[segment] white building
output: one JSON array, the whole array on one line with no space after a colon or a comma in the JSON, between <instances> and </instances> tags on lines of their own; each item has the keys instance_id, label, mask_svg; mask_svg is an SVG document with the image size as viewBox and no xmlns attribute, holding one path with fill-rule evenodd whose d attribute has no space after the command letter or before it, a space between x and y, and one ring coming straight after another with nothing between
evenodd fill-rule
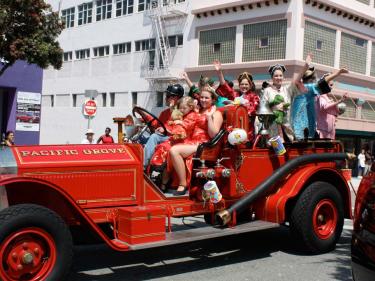
<instances>
[{"instance_id":1,"label":"white building","mask_svg":"<svg viewBox=\"0 0 375 281\"><path fill-rule=\"evenodd\" d=\"M177 81L180 72L185 70L195 82L202 72L209 76L213 74L212 59L220 59L224 65L225 76L234 81L238 74L245 70L252 72L257 85L269 79L268 66L277 62L286 65L288 71L285 76L289 79L302 67L305 55L309 52L314 53L314 62L319 74L347 65L351 73L340 78L336 84L334 94L340 95L347 91L352 99L347 104L348 110L338 121L338 134L348 147L357 147L375 138L375 0L303 0L239 0L235 1L221 0L96 0L90 1L58 0L50 2L55 10L59 10L67 25L59 39L64 52L64 63L61 71L49 70L44 72L41 129L41 143L79 143L87 127L87 120L81 115L85 89L95 89L100 93L97 99L99 105L97 115L92 121L93 130L101 134L106 126L115 127L111 118L130 114L133 103L157 112L163 104L162 90L172 81Z\"/></svg>"}]
</instances>

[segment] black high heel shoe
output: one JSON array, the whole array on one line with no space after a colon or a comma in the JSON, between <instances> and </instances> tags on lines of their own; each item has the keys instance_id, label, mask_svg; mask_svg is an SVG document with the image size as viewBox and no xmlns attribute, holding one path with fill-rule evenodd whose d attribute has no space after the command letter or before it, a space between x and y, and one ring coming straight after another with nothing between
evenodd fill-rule
<instances>
[{"instance_id":1,"label":"black high heel shoe","mask_svg":"<svg viewBox=\"0 0 375 281\"><path fill-rule=\"evenodd\" d=\"M176 196L180 196L185 195L188 189L186 186L180 185L177 187L183 187L183 191L182 189L181 191L175 190L173 194Z\"/></svg>"},{"instance_id":2,"label":"black high heel shoe","mask_svg":"<svg viewBox=\"0 0 375 281\"><path fill-rule=\"evenodd\" d=\"M160 184L162 185L158 188L164 193L166 193L168 189L167 188L167 184Z\"/></svg>"}]
</instances>

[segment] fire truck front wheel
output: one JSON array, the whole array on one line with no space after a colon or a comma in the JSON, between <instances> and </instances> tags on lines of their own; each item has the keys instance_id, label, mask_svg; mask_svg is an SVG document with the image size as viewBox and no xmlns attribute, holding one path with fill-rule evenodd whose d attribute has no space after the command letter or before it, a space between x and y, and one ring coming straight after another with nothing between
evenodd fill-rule
<instances>
[{"instance_id":1,"label":"fire truck front wheel","mask_svg":"<svg viewBox=\"0 0 375 281\"><path fill-rule=\"evenodd\" d=\"M302 193L298 199L292 211L290 218L290 229L292 233L304 250L315 254L327 252L333 250L342 233L344 221L344 206L342 198L340 194L336 188L327 182L314 182L307 187Z\"/></svg>"},{"instance_id":2,"label":"fire truck front wheel","mask_svg":"<svg viewBox=\"0 0 375 281\"><path fill-rule=\"evenodd\" d=\"M32 204L22 204L12 206L0 212L0 280L7 280L11 281L16 280L64 280L69 271L72 262L73 250L72 238L69 230L63 219L54 212L44 207Z\"/></svg>"}]
</instances>

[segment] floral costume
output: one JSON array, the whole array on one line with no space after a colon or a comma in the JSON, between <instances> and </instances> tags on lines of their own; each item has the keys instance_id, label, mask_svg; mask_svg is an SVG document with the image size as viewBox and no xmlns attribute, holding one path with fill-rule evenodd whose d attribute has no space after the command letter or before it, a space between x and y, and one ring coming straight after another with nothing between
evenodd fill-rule
<instances>
[{"instance_id":1,"label":"floral costume","mask_svg":"<svg viewBox=\"0 0 375 281\"><path fill-rule=\"evenodd\" d=\"M219 95L228 98L229 100L233 100L238 97L241 97L247 101L247 103L243 105L247 108L248 114L250 118L249 130L248 135L250 140L252 139L254 134L255 128L254 123L256 115L256 111L258 107L259 101L259 96L253 92L251 91L247 91L246 93L242 94L229 86L228 83L226 83L219 86L216 91Z\"/></svg>"},{"instance_id":2,"label":"floral costume","mask_svg":"<svg viewBox=\"0 0 375 281\"><path fill-rule=\"evenodd\" d=\"M315 137L316 127L315 100L316 96L320 95L320 91L317 84L310 83L312 84L303 84L307 91L297 93L292 100L291 111L291 123L296 139L304 139L304 131L306 127L308 130L308 137L311 138Z\"/></svg>"},{"instance_id":3,"label":"floral costume","mask_svg":"<svg viewBox=\"0 0 375 281\"><path fill-rule=\"evenodd\" d=\"M263 97L268 104L273 104L276 97L278 95L282 96L286 104L290 104L292 99L296 94L298 90L295 84L291 84L287 85L282 85L279 90L272 87L265 88L263 93ZM278 125L275 121L271 124L269 129L270 133L270 137L275 137L280 134L280 128L283 129L285 134L286 134L290 141L294 141L294 135L293 130L290 124L290 110L287 110L283 118L282 124ZM276 110L282 110L283 106L282 103L271 107L271 110L275 111Z\"/></svg>"}]
</instances>

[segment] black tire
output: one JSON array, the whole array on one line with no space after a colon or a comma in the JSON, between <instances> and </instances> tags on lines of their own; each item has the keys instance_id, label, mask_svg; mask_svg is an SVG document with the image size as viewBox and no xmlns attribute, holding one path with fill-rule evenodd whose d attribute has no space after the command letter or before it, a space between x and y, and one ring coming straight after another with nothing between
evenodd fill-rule
<instances>
[{"instance_id":1,"label":"black tire","mask_svg":"<svg viewBox=\"0 0 375 281\"><path fill-rule=\"evenodd\" d=\"M30 204L22 204L12 206L0 212L0 245L9 240L13 241L14 234L26 233L24 237L33 240L34 237L28 233L29 230L36 231L36 241L45 241L39 238L38 233L45 234L52 240L48 241L53 245L51 248L47 242L45 250L53 249L49 253L54 252L56 259L55 263L51 263L51 268L42 279L50 281L57 280L64 280L69 272L72 263L73 253L73 246L71 234L66 224L62 218L50 209L38 205ZM7 254L5 249L0 259L3 261L0 265L0 274L8 268L4 258ZM8 244L9 250L22 242L16 241L21 238L15 238L13 243ZM33 280L38 273L36 273L32 277L27 273L23 280ZM50 260L46 250L43 258L44 262ZM39 270L39 274L43 274L41 269L35 269Z\"/></svg>"},{"instance_id":2,"label":"black tire","mask_svg":"<svg viewBox=\"0 0 375 281\"><path fill-rule=\"evenodd\" d=\"M323 253L333 250L342 233L344 221L344 208L343 201L339 192L334 186L326 182L314 182L307 187L302 193L298 199L291 213L290 220L290 229L291 233L303 250L314 254ZM316 227L319 223L323 224L320 230ZM328 218L336 218L330 220Z\"/></svg>"}]
</instances>

